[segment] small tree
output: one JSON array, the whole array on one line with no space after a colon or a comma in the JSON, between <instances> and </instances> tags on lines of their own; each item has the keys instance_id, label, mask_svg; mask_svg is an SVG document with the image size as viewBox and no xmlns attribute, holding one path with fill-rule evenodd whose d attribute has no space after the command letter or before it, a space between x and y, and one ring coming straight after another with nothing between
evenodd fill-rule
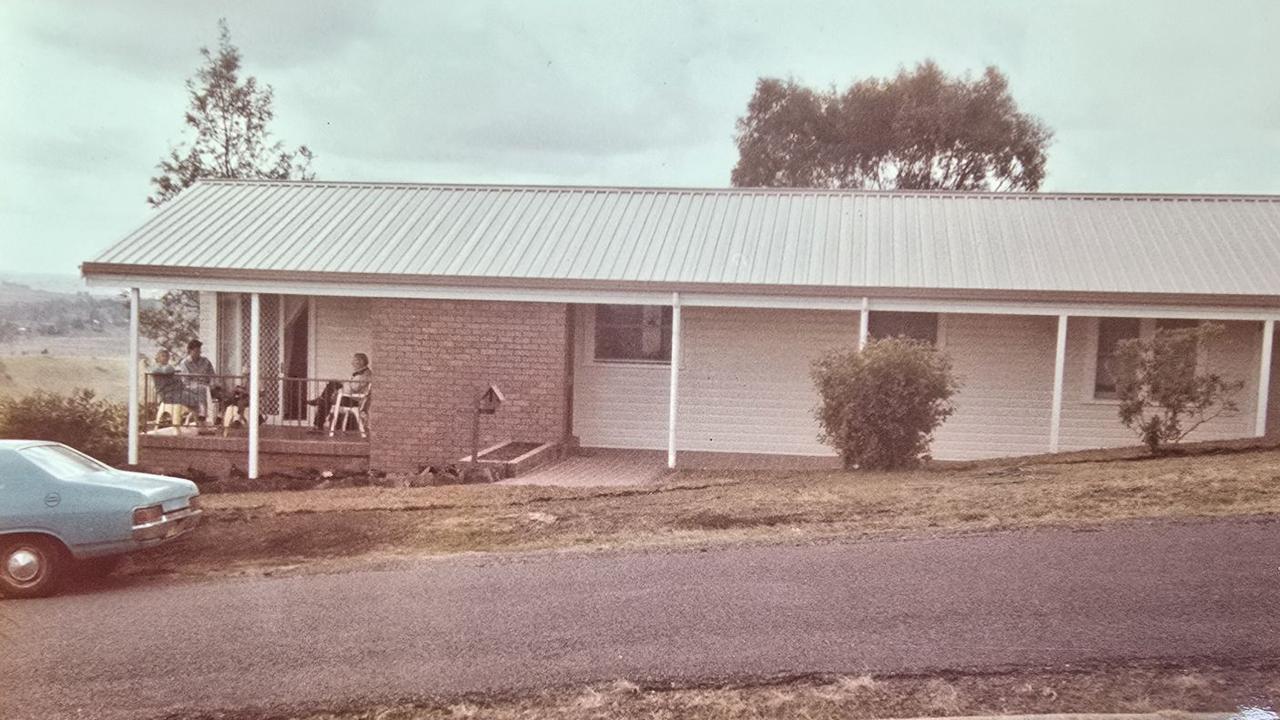
<instances>
[{"instance_id":1,"label":"small tree","mask_svg":"<svg viewBox=\"0 0 1280 720\"><path fill-rule=\"evenodd\" d=\"M820 404L815 413L821 428L821 439L838 449L846 468L892 469L910 466L925 457L934 431L955 409L950 401L958 387L949 357L926 342L902 338L869 341L862 351L834 351L814 363L812 375L820 396Z\"/></svg>"},{"instance_id":2,"label":"small tree","mask_svg":"<svg viewBox=\"0 0 1280 720\"><path fill-rule=\"evenodd\" d=\"M190 103L184 121L195 134L189 145L173 148L157 167L162 173L150 179L156 192L147 199L152 206L159 207L201 178L313 179L310 165L313 155L305 145L287 151L282 141L271 142L268 124L274 118L273 91L270 85L260 86L254 76L241 77L242 57L239 48L232 44L227 21L219 20L219 46L215 52L204 46L199 51L206 62L186 84Z\"/></svg>"},{"instance_id":3,"label":"small tree","mask_svg":"<svg viewBox=\"0 0 1280 720\"><path fill-rule=\"evenodd\" d=\"M1220 324L1204 324L1194 328L1158 331L1149 339L1133 339L1121 341L1112 355L1111 366L1120 403L1119 418L1125 426L1135 431L1153 454L1161 454L1168 445L1176 444L1201 425L1225 413L1239 410L1233 396L1243 387L1243 381L1228 381L1218 374L1198 371L1198 362L1202 347L1224 331Z\"/></svg>"}]
</instances>

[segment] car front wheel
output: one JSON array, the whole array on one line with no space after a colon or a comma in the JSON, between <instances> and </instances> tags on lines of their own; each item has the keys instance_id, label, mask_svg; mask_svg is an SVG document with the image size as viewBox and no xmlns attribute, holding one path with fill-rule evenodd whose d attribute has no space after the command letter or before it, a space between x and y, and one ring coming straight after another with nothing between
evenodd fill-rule
<instances>
[{"instance_id":1,"label":"car front wheel","mask_svg":"<svg viewBox=\"0 0 1280 720\"><path fill-rule=\"evenodd\" d=\"M31 598L44 596L55 592L62 567L62 548L53 540L37 536L30 536L14 539L0 538L0 594L12 598Z\"/></svg>"}]
</instances>

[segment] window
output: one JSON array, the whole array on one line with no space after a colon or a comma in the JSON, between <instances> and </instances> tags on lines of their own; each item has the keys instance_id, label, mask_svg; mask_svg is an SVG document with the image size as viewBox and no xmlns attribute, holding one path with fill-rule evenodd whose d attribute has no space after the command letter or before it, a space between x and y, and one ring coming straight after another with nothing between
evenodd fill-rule
<instances>
[{"instance_id":1,"label":"window","mask_svg":"<svg viewBox=\"0 0 1280 720\"><path fill-rule=\"evenodd\" d=\"M1095 398L1116 398L1116 381L1111 368L1113 354L1119 342L1128 339L1137 339L1140 335L1140 320L1133 318L1100 318L1098 322L1098 333L1094 393Z\"/></svg>"},{"instance_id":2,"label":"window","mask_svg":"<svg viewBox=\"0 0 1280 720\"><path fill-rule=\"evenodd\" d=\"M669 363L671 359L672 329L672 308L667 306L605 305L597 305L595 313L595 341L594 356L596 360Z\"/></svg>"},{"instance_id":3,"label":"window","mask_svg":"<svg viewBox=\"0 0 1280 720\"><path fill-rule=\"evenodd\" d=\"M874 339L881 339L900 336L936 344L938 335L938 313L874 311L869 315L868 335Z\"/></svg>"},{"instance_id":4,"label":"window","mask_svg":"<svg viewBox=\"0 0 1280 720\"><path fill-rule=\"evenodd\" d=\"M66 479L89 473L101 472L110 469L105 465L76 451L61 445L38 445L24 448L19 451L23 457L31 461L53 477L59 479Z\"/></svg>"}]
</instances>

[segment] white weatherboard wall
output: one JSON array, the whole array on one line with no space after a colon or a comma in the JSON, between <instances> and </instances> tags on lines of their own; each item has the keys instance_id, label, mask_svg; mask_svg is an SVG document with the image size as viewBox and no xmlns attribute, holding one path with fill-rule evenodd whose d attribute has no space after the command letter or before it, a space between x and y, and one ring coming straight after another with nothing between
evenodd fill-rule
<instances>
[{"instance_id":1,"label":"white weatherboard wall","mask_svg":"<svg viewBox=\"0 0 1280 720\"><path fill-rule=\"evenodd\" d=\"M1047 452L1051 411L1057 317L948 314L943 317L945 350L950 356L962 387L953 399L956 411L935 434L932 453L938 459L971 459Z\"/></svg>"},{"instance_id":2,"label":"white weatherboard wall","mask_svg":"<svg viewBox=\"0 0 1280 720\"><path fill-rule=\"evenodd\" d=\"M831 449L819 443L812 410L817 400L808 372L811 361L827 349L857 343L857 313L686 307L677 432L680 450L832 456ZM1048 449L1057 317L944 314L940 338L963 384L955 399L956 411L937 432L932 448L937 459L970 459L1045 453ZM575 432L584 446L660 449L665 447L668 366L647 364L599 363L593 360L593 313L586 306L578 313L574 409ZM1093 400L1090 354L1097 351L1089 335L1096 332L1096 320L1073 316L1069 322L1061 434L1061 450L1137 445L1137 437L1119 423L1115 401ZM1226 334L1205 351L1205 365L1232 380L1243 380L1238 412L1201 426L1187 440L1223 439L1252 436L1261 331L1259 322L1225 322Z\"/></svg>"},{"instance_id":3,"label":"white weatherboard wall","mask_svg":"<svg viewBox=\"0 0 1280 720\"><path fill-rule=\"evenodd\" d=\"M682 316L683 327L677 447L682 450L833 456L834 452L817 441L818 427L812 413L818 399L808 372L812 361L828 349L853 346L857 340L858 314L847 312L685 307ZM666 445L669 366L639 363L595 362L594 357L594 311L585 305L578 316L574 396L574 430L583 446L661 449Z\"/></svg>"},{"instance_id":4,"label":"white weatherboard wall","mask_svg":"<svg viewBox=\"0 0 1280 720\"><path fill-rule=\"evenodd\" d=\"M315 350L316 354L315 367L316 376L323 379L345 379L351 377L353 353L362 352L370 355L370 362L376 378L378 358L372 355L372 335L371 300L364 298L314 297L316 326Z\"/></svg>"}]
</instances>

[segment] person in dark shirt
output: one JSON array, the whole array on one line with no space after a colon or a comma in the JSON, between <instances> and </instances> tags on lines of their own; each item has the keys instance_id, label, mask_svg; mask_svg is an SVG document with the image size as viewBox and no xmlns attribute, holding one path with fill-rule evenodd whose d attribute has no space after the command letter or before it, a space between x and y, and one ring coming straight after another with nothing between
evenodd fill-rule
<instances>
[{"instance_id":1,"label":"person in dark shirt","mask_svg":"<svg viewBox=\"0 0 1280 720\"><path fill-rule=\"evenodd\" d=\"M373 375L367 354L363 353L355 353L352 362L353 372L350 380L344 384L334 381L328 382L319 397L308 401L308 404L318 406L313 424L315 428L310 432L323 432L330 418L333 405L337 400L339 392L343 392L342 407L357 407L370 394Z\"/></svg>"}]
</instances>

